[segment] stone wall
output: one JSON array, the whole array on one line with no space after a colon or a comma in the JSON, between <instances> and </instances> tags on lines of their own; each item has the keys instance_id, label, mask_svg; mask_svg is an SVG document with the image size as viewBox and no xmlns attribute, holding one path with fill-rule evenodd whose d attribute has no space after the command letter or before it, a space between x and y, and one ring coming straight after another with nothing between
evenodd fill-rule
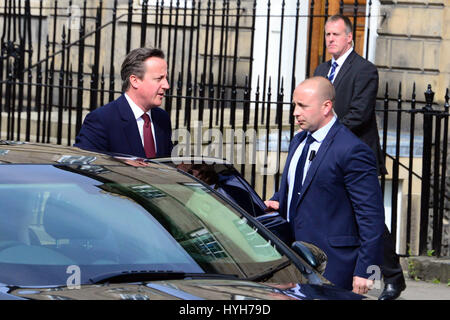
<instances>
[{"instance_id":1,"label":"stone wall","mask_svg":"<svg viewBox=\"0 0 450 320\"><path fill-rule=\"evenodd\" d=\"M432 107L443 111L445 100L446 89L450 87L450 0L394 0L392 1L381 1L378 29L377 47L375 63L378 67L380 78L380 85L378 95L378 108L382 107L383 100L387 83L389 98L397 99L399 91L399 85L401 81L403 108L409 109L414 82L416 86L417 109L424 105L425 98L424 93L429 83L435 93L434 100L436 105ZM450 255L448 244L450 230L449 221L449 201L447 200L444 206L445 210L444 228L442 255ZM422 135L421 131L422 123L417 121L415 134ZM413 238L412 242L414 249L412 253L416 254L417 239ZM407 134L410 128L402 123L402 128ZM388 126L392 130L397 129L394 121ZM412 218L415 224L420 223L417 216ZM418 225L413 226L414 232L417 236ZM450 179L450 170L447 169L447 181ZM447 159L447 167L450 168L450 161ZM447 199L450 197L447 187ZM419 214L418 207L414 213ZM432 224L432 216L428 224ZM391 108L397 108L393 103Z\"/></svg>"},{"instance_id":2,"label":"stone wall","mask_svg":"<svg viewBox=\"0 0 450 320\"><path fill-rule=\"evenodd\" d=\"M431 0L427 1L421 0L396 1L381 1L377 45L376 63L380 72L380 88L379 97L384 94L385 83L389 82L392 95L396 96L399 81L401 81L405 90L405 95L410 97L414 81L420 92L425 90L430 83L435 94L435 102L443 105L445 93L450 84L450 0ZM416 97L423 102L425 96L421 94Z\"/></svg>"}]
</instances>

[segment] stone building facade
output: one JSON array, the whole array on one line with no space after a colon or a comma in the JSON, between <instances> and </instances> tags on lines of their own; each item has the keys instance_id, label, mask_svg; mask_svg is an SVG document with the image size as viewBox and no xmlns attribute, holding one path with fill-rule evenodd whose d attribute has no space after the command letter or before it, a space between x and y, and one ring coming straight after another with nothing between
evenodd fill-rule
<instances>
[{"instance_id":1,"label":"stone building facade","mask_svg":"<svg viewBox=\"0 0 450 320\"><path fill-rule=\"evenodd\" d=\"M416 88L416 108L423 108L425 101L424 92L429 84L435 93L433 109L443 110L445 99L446 91L450 86L450 0L396 0L392 1L380 1L380 8L378 24L375 63L379 69L380 80L378 108L382 108L387 83L389 98L397 99L401 84L401 92L405 109L410 108L414 84ZM442 256L449 256L449 238L450 230L449 226L450 210L449 198L450 174L447 169L446 198L444 209L443 238ZM418 254L418 233L420 221L419 216L412 217L412 254ZM413 188L413 205L417 213L420 208L420 183L417 179ZM416 123L415 132L418 136L422 135L423 124L419 119ZM422 167L421 158L416 158L414 164L414 170L420 173ZM401 169L400 174L405 189L406 181L406 171ZM402 128L409 130L406 118L402 124ZM402 208L405 208L406 195L403 191ZM395 123L391 123L390 128L395 131ZM447 156L447 167L450 168L450 162ZM428 224L432 226L432 215ZM407 230L403 229L399 231L404 234ZM427 241L431 244L431 235Z\"/></svg>"}]
</instances>

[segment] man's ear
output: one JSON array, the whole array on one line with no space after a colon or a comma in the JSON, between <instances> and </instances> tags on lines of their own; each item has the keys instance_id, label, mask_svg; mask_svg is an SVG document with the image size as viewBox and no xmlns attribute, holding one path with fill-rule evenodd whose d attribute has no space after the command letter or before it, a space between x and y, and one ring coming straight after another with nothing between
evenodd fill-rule
<instances>
[{"instance_id":1,"label":"man's ear","mask_svg":"<svg viewBox=\"0 0 450 320\"><path fill-rule=\"evenodd\" d=\"M131 75L129 78L129 80L130 86L134 88L135 89L137 89L139 87L140 83L140 79L135 75Z\"/></svg>"},{"instance_id":2,"label":"man's ear","mask_svg":"<svg viewBox=\"0 0 450 320\"><path fill-rule=\"evenodd\" d=\"M324 100L323 107L323 112L324 116L328 116L329 114L333 112L333 104L331 100L326 100L325 102Z\"/></svg>"},{"instance_id":3,"label":"man's ear","mask_svg":"<svg viewBox=\"0 0 450 320\"><path fill-rule=\"evenodd\" d=\"M349 39L349 43L353 44L353 39L354 41L353 36L353 32L349 32L348 35Z\"/></svg>"}]
</instances>

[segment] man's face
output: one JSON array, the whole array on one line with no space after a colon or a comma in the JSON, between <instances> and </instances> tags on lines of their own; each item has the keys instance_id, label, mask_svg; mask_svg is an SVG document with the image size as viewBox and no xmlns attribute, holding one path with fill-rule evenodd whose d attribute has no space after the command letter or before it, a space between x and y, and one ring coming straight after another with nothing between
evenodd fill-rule
<instances>
[{"instance_id":1,"label":"man's face","mask_svg":"<svg viewBox=\"0 0 450 320\"><path fill-rule=\"evenodd\" d=\"M343 20L338 20L333 22L331 21L325 24L325 34L326 46L329 53L336 59L343 55L346 51L350 49L352 45L352 33L346 33L346 28L345 24Z\"/></svg>"},{"instance_id":2,"label":"man's face","mask_svg":"<svg viewBox=\"0 0 450 320\"><path fill-rule=\"evenodd\" d=\"M137 93L139 95L139 99L146 110L148 110L151 108L160 106L165 95L165 91L170 88L167 77L167 64L165 60L158 57L152 57L147 59L144 63L146 71L142 79L137 79L138 84Z\"/></svg>"},{"instance_id":3,"label":"man's face","mask_svg":"<svg viewBox=\"0 0 450 320\"><path fill-rule=\"evenodd\" d=\"M302 84L296 88L293 95L294 111L293 115L295 119L295 123L299 125L300 129L308 131L313 132L320 128L324 125L325 120L324 107L324 103L321 103L316 92L316 88L309 84Z\"/></svg>"}]
</instances>

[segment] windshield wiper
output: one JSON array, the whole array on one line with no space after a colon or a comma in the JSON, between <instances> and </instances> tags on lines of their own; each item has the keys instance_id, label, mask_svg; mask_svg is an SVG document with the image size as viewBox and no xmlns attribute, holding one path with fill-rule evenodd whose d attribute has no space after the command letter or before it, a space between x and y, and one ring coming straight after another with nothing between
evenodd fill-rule
<instances>
[{"instance_id":1,"label":"windshield wiper","mask_svg":"<svg viewBox=\"0 0 450 320\"><path fill-rule=\"evenodd\" d=\"M125 270L127 271L112 272L98 275L89 279L90 284L116 283L149 281L162 280L196 279L218 279L237 280L240 278L236 275L219 274L203 273L188 273L176 271L154 271L150 270L144 271L135 271Z\"/></svg>"},{"instance_id":2,"label":"windshield wiper","mask_svg":"<svg viewBox=\"0 0 450 320\"><path fill-rule=\"evenodd\" d=\"M261 273L247 278L246 280L253 281L264 281L271 277L273 274L285 268L291 264L292 263L288 260L276 266L272 267L265 271Z\"/></svg>"}]
</instances>

